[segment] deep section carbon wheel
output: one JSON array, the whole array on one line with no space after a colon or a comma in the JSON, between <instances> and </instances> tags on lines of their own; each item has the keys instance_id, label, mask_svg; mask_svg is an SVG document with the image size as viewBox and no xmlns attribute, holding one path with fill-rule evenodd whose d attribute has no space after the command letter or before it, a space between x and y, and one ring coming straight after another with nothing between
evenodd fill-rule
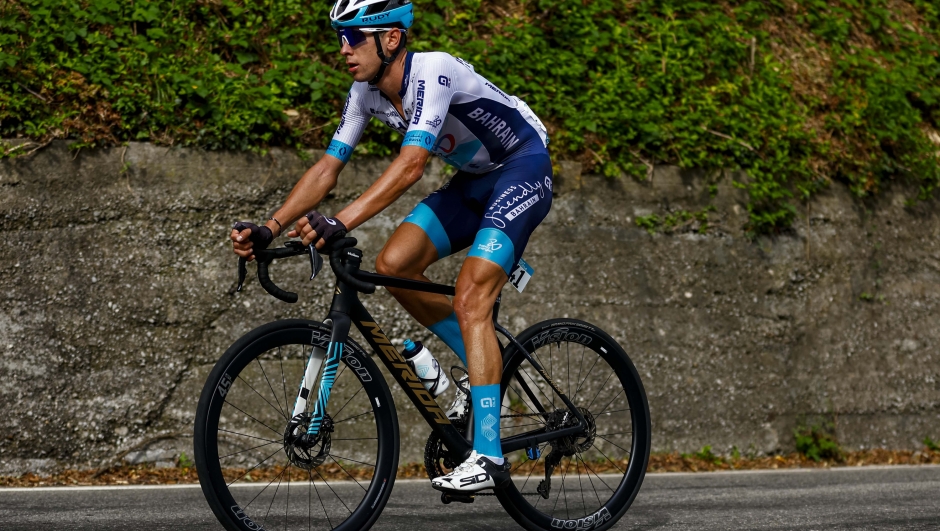
<instances>
[{"instance_id":1,"label":"deep section carbon wheel","mask_svg":"<svg viewBox=\"0 0 940 531\"><path fill-rule=\"evenodd\" d=\"M565 436L505 455L512 464L513 483L508 487L495 492L509 514L524 528L532 530L577 529L605 529L613 525L629 508L641 486L649 459L651 428L647 398L636 369L623 350L610 336L593 325L572 319L555 319L539 323L525 330L517 339L543 368L556 387L568 397L584 418L586 425L578 434ZM507 350L502 381L501 438L529 432L550 432L577 425L578 421L525 356L512 344Z\"/></svg>"},{"instance_id":2,"label":"deep section carbon wheel","mask_svg":"<svg viewBox=\"0 0 940 531\"><path fill-rule=\"evenodd\" d=\"M399 437L396 412L388 386L375 364L358 344L347 340L320 431L315 440L303 440L293 428L299 425L302 434L311 420L308 412L291 417L296 395L313 347L327 348L331 328L321 323L303 320L287 320L266 324L243 336L224 354L209 375L197 409L194 438L196 462L204 495L220 522L230 531L333 529L352 530L368 529L376 521L390 494L398 464ZM316 384L310 392L316 397Z\"/></svg>"}]
</instances>

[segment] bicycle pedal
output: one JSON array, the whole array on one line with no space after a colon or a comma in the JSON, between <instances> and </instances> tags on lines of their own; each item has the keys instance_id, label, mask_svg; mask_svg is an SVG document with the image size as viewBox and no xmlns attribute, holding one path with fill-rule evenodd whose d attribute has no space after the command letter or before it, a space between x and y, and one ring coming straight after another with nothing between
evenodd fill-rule
<instances>
[{"instance_id":1,"label":"bicycle pedal","mask_svg":"<svg viewBox=\"0 0 940 531\"><path fill-rule=\"evenodd\" d=\"M449 504L454 501L462 503L473 503L475 496L471 495L458 494L442 493L441 498L442 503Z\"/></svg>"}]
</instances>

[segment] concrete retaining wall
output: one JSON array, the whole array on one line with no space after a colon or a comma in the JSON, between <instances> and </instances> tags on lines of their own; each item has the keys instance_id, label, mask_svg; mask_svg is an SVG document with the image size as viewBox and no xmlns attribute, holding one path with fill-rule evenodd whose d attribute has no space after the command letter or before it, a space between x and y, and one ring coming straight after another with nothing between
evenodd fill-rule
<instances>
[{"instance_id":1,"label":"concrete retaining wall","mask_svg":"<svg viewBox=\"0 0 940 531\"><path fill-rule=\"evenodd\" d=\"M713 200L702 176L669 167L658 168L650 184L580 174L576 163L559 164L553 210L534 236L525 257L537 271L525 294L505 291L504 322L515 331L548 317L569 316L595 322L622 343L644 377L653 416L653 449L691 451L710 443L719 452L733 447L760 453L792 449L794 426L834 418L839 438L846 447L913 448L926 436L940 438L940 222L936 201L906 208L907 190L887 190L875 204L861 204L837 184L810 203L790 233L750 242L741 230L746 221L745 197L724 183ZM282 317L322 318L332 288L325 279L309 284L301 262L276 270L279 282L301 292L301 302L290 306L267 296L254 281L234 295L235 261L226 238L233 219L263 219L283 198L311 161L278 149L265 156L139 145L74 153L58 142L28 158L0 161L0 398L0 473L94 466L117 460L171 462L181 451L191 455L192 418L202 383L213 363L232 341L258 324ZM448 172L435 161L422 180L397 203L356 232L370 261L412 205L445 181ZM671 209L698 210L712 201L718 226L704 235L688 232L651 235L635 226L635 216ZM366 302L392 339L422 337L437 354L446 350L381 292ZM388 161L360 158L351 164L322 210L336 212L370 184ZM419 461L428 431L399 394L403 461ZM432 276L440 282L453 282L461 260L452 258L434 266Z\"/></svg>"}]
</instances>

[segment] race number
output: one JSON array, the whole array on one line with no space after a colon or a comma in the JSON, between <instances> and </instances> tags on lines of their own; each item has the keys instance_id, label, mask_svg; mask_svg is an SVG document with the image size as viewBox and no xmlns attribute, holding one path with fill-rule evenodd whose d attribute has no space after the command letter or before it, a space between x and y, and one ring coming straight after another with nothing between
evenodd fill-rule
<instances>
[{"instance_id":1,"label":"race number","mask_svg":"<svg viewBox=\"0 0 940 531\"><path fill-rule=\"evenodd\" d=\"M511 284L521 293L524 289L534 273L534 269L526 262L520 258L518 264L514 267L509 276L509 283Z\"/></svg>"}]
</instances>

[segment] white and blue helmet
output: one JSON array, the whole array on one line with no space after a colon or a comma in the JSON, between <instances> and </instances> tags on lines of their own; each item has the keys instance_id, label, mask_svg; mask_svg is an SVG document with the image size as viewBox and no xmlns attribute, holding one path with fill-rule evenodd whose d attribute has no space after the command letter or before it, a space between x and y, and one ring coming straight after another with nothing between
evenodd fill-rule
<instances>
[{"instance_id":1,"label":"white and blue helmet","mask_svg":"<svg viewBox=\"0 0 940 531\"><path fill-rule=\"evenodd\" d=\"M398 28L404 30L410 28L414 21L413 8L410 0L337 0L330 12L331 25L334 29L349 28L357 28L361 30L367 30L371 28Z\"/></svg>"}]
</instances>

